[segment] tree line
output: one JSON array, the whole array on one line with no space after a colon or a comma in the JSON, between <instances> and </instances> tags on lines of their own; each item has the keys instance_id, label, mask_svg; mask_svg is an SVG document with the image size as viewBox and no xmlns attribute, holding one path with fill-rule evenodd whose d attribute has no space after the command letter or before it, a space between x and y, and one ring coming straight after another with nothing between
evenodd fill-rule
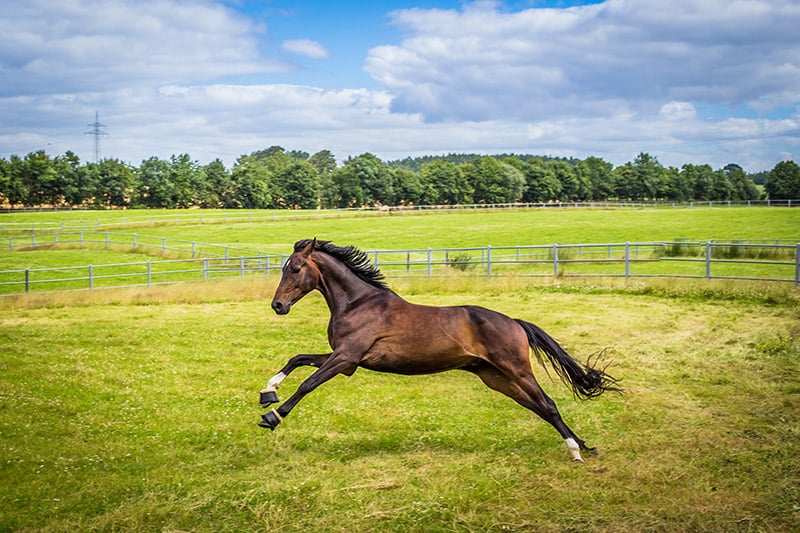
<instances>
[{"instance_id":1,"label":"tree line","mask_svg":"<svg viewBox=\"0 0 800 533\"><path fill-rule=\"evenodd\" d=\"M82 163L72 151L53 157L42 151L0 159L0 204L8 207L183 208L279 208L296 209L339 208L384 205L422 205L573 201L737 201L800 198L800 167L793 161L783 161L767 172L747 174L737 163L715 170L709 165L684 164L680 169L663 165L650 154L640 153L634 160L617 167L597 156L582 160L507 154L496 156L461 154L415 158L386 162L369 153L349 158L338 166L333 154L326 149L314 154L275 146L240 156L230 170L218 159L202 166L187 154L174 155L167 160L152 156L136 167L116 159ZM755 182L763 182L763 191Z\"/></svg>"}]
</instances>

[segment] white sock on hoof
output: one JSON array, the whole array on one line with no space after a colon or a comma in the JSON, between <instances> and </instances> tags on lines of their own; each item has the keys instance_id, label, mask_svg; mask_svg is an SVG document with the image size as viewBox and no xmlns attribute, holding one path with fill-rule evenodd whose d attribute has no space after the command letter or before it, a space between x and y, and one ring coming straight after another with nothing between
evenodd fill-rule
<instances>
[{"instance_id":1,"label":"white sock on hoof","mask_svg":"<svg viewBox=\"0 0 800 533\"><path fill-rule=\"evenodd\" d=\"M279 372L268 381L267 385L265 390L270 391L276 390L282 382L286 377L285 373Z\"/></svg>"},{"instance_id":2,"label":"white sock on hoof","mask_svg":"<svg viewBox=\"0 0 800 533\"><path fill-rule=\"evenodd\" d=\"M583 462L580 452L580 448L577 442L572 438L566 438L565 441L574 461Z\"/></svg>"}]
</instances>

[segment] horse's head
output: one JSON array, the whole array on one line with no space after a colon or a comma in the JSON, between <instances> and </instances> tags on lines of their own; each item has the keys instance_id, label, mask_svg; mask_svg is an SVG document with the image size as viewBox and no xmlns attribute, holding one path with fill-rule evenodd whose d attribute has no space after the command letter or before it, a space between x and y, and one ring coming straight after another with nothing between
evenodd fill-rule
<instances>
[{"instance_id":1,"label":"horse's head","mask_svg":"<svg viewBox=\"0 0 800 533\"><path fill-rule=\"evenodd\" d=\"M301 247L296 247L294 252L288 259L283 267L281 280L274 295L271 306L278 315L288 314L292 305L318 286L320 275L320 270L310 257L316 243L316 238Z\"/></svg>"}]
</instances>

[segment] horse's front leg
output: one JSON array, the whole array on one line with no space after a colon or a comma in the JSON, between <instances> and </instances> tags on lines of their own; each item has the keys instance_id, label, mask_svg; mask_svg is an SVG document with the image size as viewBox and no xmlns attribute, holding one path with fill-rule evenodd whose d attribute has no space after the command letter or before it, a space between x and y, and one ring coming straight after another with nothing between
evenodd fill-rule
<instances>
[{"instance_id":1,"label":"horse's front leg","mask_svg":"<svg viewBox=\"0 0 800 533\"><path fill-rule=\"evenodd\" d=\"M338 357L328 357L325 361L316 372L315 372L300 385L295 393L285 402L281 406L262 415L262 419L259 426L274 430L282 421L303 397L328 380L339 374L352 375L358 367L358 363L348 359Z\"/></svg>"},{"instance_id":2,"label":"horse's front leg","mask_svg":"<svg viewBox=\"0 0 800 533\"><path fill-rule=\"evenodd\" d=\"M278 402L277 389L285 378L295 369L302 366L313 366L318 368L329 358L331 354L299 354L291 357L283 368L269 380L265 388L260 391L260 404L265 408L272 404Z\"/></svg>"}]
</instances>

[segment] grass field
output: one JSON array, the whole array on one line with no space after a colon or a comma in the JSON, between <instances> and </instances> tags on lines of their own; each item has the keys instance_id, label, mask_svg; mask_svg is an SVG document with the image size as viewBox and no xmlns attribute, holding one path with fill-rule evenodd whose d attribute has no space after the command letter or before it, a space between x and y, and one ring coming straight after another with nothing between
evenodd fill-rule
<instances>
[{"instance_id":1,"label":"grass field","mask_svg":"<svg viewBox=\"0 0 800 533\"><path fill-rule=\"evenodd\" d=\"M112 230L252 249L284 254L296 240L313 236L343 244L353 244L366 249L396 249L440 247L498 246L667 240L686 238L693 240L722 239L800 239L800 209L751 207L747 208L633 209L549 209L470 211L452 211L424 214L385 214L365 216L349 213L295 220L283 218L225 223L197 223L203 211L194 212L193 222L136 226ZM65 220L91 216L94 212L62 212L58 213L16 213L0 215L0 224L16 222L60 223ZM98 212L95 216L124 218L139 212Z\"/></svg>"},{"instance_id":2,"label":"grass field","mask_svg":"<svg viewBox=\"0 0 800 533\"><path fill-rule=\"evenodd\" d=\"M800 472L797 468L800 424L800 311L793 291L778 300L732 297L720 286L715 297L691 287L633 291L591 287L533 287L508 279L474 285L404 281L396 288L415 302L435 304L479 303L538 323L581 357L608 347L614 374L623 380L625 393L582 404L535 366L535 371L577 434L602 451L582 465L573 463L554 429L465 373L410 378L359 371L351 378L338 377L305 399L274 433L259 428L258 389L295 352L324 350L327 310L318 294L309 296L286 317L273 316L266 305L274 287L271 281L246 280L141 290L121 290L0 300L0 431L1 441L0 530L31 531L97 530L178 531L732 531L791 531L800 520ZM299 369L281 388L285 398L308 372Z\"/></svg>"},{"instance_id":3,"label":"grass field","mask_svg":"<svg viewBox=\"0 0 800 533\"><path fill-rule=\"evenodd\" d=\"M352 378L337 377L306 398L274 433L259 428L258 392L291 354L326 350L327 309L318 293L307 296L288 316L276 317L268 307L277 278L250 278L160 287L0 297L0 531L579 531L795 531L800 518L800 293L791 287L740 282L551 280L538 282L512 277L483 279L455 276L446 279L392 279L393 288L413 302L438 305L479 304L537 323L580 359L606 348L613 376L621 379L625 392L582 403L534 363L534 371L572 429L601 453L575 465L554 429L468 374L455 372L413 378L359 371ZM281 252L297 238L315 235L364 247L447 246L521 244L553 241L634 240L647 233L653 237L788 239L798 236L795 210L675 210L675 219L646 211L529 212L472 219L472 213L315 222L154 226L147 231L216 243L257 242ZM301 368L281 386L284 400L310 371ZM2 258L49 252L0 252Z\"/></svg>"}]
</instances>

